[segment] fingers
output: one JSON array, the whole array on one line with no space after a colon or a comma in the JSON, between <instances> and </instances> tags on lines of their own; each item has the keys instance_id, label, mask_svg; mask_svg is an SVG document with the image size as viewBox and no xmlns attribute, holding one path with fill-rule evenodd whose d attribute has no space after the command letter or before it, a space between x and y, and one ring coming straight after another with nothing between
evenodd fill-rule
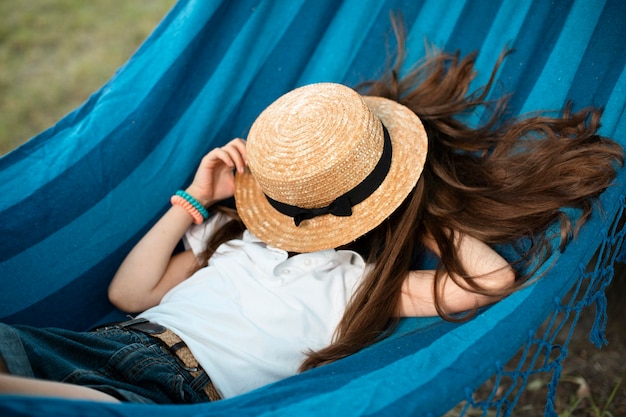
<instances>
[{"instance_id":1,"label":"fingers","mask_svg":"<svg viewBox=\"0 0 626 417\"><path fill-rule=\"evenodd\" d=\"M243 173L247 164L246 155L246 142L242 139L234 139L222 147L213 149L203 157L197 170L193 180L187 191L190 194L204 205L214 204L215 200L220 200L232 196L232 191L234 180L234 169Z\"/></svg>"},{"instance_id":2,"label":"fingers","mask_svg":"<svg viewBox=\"0 0 626 417\"><path fill-rule=\"evenodd\" d=\"M246 153L246 145L245 140L238 138L232 140L224 146L213 150L214 155L228 166L234 168L239 172L243 172L247 164Z\"/></svg>"},{"instance_id":3,"label":"fingers","mask_svg":"<svg viewBox=\"0 0 626 417\"><path fill-rule=\"evenodd\" d=\"M246 143L243 139L237 138L230 141L227 145L222 148L232 159L238 172L243 172L247 164L246 151Z\"/></svg>"}]
</instances>

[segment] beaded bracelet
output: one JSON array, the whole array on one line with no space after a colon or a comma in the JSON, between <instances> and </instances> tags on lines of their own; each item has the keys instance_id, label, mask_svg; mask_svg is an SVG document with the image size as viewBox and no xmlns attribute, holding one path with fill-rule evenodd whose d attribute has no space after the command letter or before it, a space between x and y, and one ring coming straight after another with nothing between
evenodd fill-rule
<instances>
[{"instance_id":1,"label":"beaded bracelet","mask_svg":"<svg viewBox=\"0 0 626 417\"><path fill-rule=\"evenodd\" d=\"M204 222L209 216L209 212L196 200L192 196L185 192L179 190L176 194L171 197L171 204L180 206L186 210L192 217L195 224L200 224Z\"/></svg>"},{"instance_id":2,"label":"beaded bracelet","mask_svg":"<svg viewBox=\"0 0 626 417\"><path fill-rule=\"evenodd\" d=\"M199 224L203 223L204 219L201 214L197 209L181 196L175 195L171 197L171 204L180 206L186 210L192 217L195 224Z\"/></svg>"},{"instance_id":3,"label":"beaded bracelet","mask_svg":"<svg viewBox=\"0 0 626 417\"><path fill-rule=\"evenodd\" d=\"M186 192L182 190L177 190L176 195L181 197L183 198L193 206L202 216L204 220L208 219L209 217L209 213L203 205L196 200L196 199Z\"/></svg>"}]
</instances>

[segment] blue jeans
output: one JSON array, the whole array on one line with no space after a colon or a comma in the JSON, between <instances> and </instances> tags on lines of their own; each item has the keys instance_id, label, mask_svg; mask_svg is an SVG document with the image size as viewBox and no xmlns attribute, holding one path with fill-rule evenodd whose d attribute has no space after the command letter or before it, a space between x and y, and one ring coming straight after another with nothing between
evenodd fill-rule
<instances>
[{"instance_id":1,"label":"blue jeans","mask_svg":"<svg viewBox=\"0 0 626 417\"><path fill-rule=\"evenodd\" d=\"M205 371L193 378L178 359L158 340L135 330L114 328L87 332L78 332L53 328L43 329L17 325L11 326L0 323L0 353L10 373L15 375L69 383L89 387L111 395L123 401L142 403L172 404L205 402L209 400L203 390L210 380Z\"/></svg>"}]
</instances>

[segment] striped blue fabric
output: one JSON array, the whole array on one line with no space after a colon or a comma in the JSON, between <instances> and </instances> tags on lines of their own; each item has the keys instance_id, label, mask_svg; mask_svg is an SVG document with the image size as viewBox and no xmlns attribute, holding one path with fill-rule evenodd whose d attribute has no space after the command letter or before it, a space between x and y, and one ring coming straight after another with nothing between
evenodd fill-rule
<instances>
[{"instance_id":1,"label":"striped blue fabric","mask_svg":"<svg viewBox=\"0 0 626 417\"><path fill-rule=\"evenodd\" d=\"M514 114L561 107L570 98L577 109L588 105L605 106L602 133L626 144L626 56L621 45L626 37L626 3L620 0L569 1L509 0L484 2L472 0L264 0L180 0L130 60L84 104L50 128L0 160L0 318L3 322L82 329L122 317L106 300L106 287L125 254L167 207L170 195L189 181L203 153L237 136L243 136L258 113L278 96L299 85L321 81L333 81L353 85L380 75L395 44L389 20L390 12L400 12L407 23L409 62L425 55L425 39L446 50L479 51L477 85L481 84L505 45L515 48L497 76L503 90L516 92L511 104ZM621 224L613 220L624 212L626 172L621 171L616 185L602 195L603 213L597 212L566 252L553 257L556 264L542 280L484 311L467 323L457 324L431 318L405 320L394 336L343 361L299 375L239 397L210 404L169 407L90 404L50 399L0 398L0 415L44 415L131 416L139 411L154 416L229 415L411 415L438 416L463 401L462 413L474 408L509 415L514 408L530 374L544 372L553 379L546 401L546 415L554 415L553 395L568 342L558 345L554 339L575 323L584 306L595 305L598 321L591 340L603 344L604 289L612 277L612 262L626 259ZM482 396L471 395L487 379L497 386ZM538 334L537 329L548 318L550 324ZM592 268L585 268L598 249ZM522 359L509 360L521 349Z\"/></svg>"}]
</instances>

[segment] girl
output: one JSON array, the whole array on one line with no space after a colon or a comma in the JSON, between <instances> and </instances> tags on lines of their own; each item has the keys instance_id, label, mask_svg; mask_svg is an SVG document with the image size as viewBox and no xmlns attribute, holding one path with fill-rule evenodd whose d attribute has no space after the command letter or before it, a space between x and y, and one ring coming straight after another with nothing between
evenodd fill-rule
<instances>
[{"instance_id":1,"label":"girl","mask_svg":"<svg viewBox=\"0 0 626 417\"><path fill-rule=\"evenodd\" d=\"M473 56L462 59L439 53L400 82L393 71L386 81L371 84L367 98L338 84L315 84L291 91L268 107L253 124L246 142L238 138L204 157L189 188L174 195L171 207L126 257L110 285L109 297L122 311L143 312L135 319L82 334L55 329L0 326L0 354L10 375L0 377L1 390L93 399L167 403L208 401L231 397L296 373L343 358L388 335L398 317L439 314L449 319L495 301L519 288L532 273L532 267L552 249L542 233L558 219L563 244L590 213L594 198L610 184L623 157L618 145L595 134L599 126L599 111L586 110L557 118L537 117L521 120L502 121L504 99L498 102L488 123L473 129L461 123L455 116L484 105L492 81L477 94L467 94L473 66ZM435 270L411 270L413 255L429 249L441 259ZM513 267L490 246L513 241L521 252ZM561 207L580 208L581 216L573 227ZM238 213L214 206L234 194ZM172 255L182 237L189 249Z\"/></svg>"}]
</instances>

